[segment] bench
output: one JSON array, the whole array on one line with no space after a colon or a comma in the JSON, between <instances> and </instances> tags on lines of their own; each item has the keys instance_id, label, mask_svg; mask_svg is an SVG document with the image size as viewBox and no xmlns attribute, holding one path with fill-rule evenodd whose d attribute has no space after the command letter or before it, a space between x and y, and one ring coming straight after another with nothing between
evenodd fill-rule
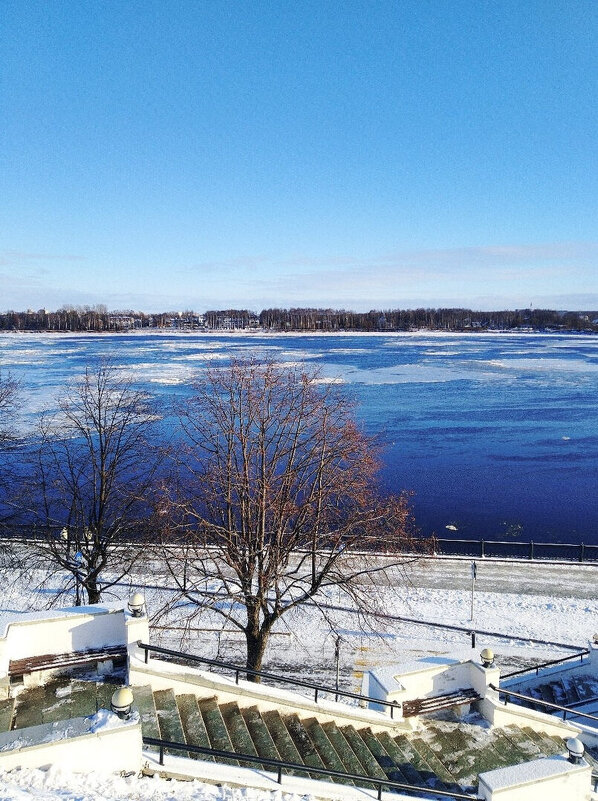
<instances>
[{"instance_id":1,"label":"bench","mask_svg":"<svg viewBox=\"0 0 598 801\"><path fill-rule=\"evenodd\" d=\"M408 717L433 712L463 704L469 704L477 700L480 700L481 696L473 689L460 689L449 693L405 701L402 705L403 716Z\"/></svg>"},{"instance_id":2,"label":"bench","mask_svg":"<svg viewBox=\"0 0 598 801\"><path fill-rule=\"evenodd\" d=\"M9 661L8 675L11 679L18 678L35 671L52 670L89 665L96 665L100 662L108 660L124 662L127 656L127 649L125 645L119 645L96 649L90 649L59 654L48 654L29 657Z\"/></svg>"}]
</instances>

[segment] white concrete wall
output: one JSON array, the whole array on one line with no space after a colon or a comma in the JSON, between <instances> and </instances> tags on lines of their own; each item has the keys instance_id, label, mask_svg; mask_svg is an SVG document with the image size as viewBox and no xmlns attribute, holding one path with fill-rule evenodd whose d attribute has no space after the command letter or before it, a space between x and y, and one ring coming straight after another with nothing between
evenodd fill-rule
<instances>
[{"instance_id":1,"label":"white concrete wall","mask_svg":"<svg viewBox=\"0 0 598 801\"><path fill-rule=\"evenodd\" d=\"M586 801L590 798L591 788L591 769L588 764L573 765L564 757L553 757L480 774L478 792L485 801Z\"/></svg>"},{"instance_id":2,"label":"white concrete wall","mask_svg":"<svg viewBox=\"0 0 598 801\"><path fill-rule=\"evenodd\" d=\"M447 667L446 665L429 668L407 674L401 673L398 679L405 689L390 694L387 700L398 700L402 701L453 692L459 689L471 687L470 672L468 663L462 663Z\"/></svg>"},{"instance_id":3,"label":"white concrete wall","mask_svg":"<svg viewBox=\"0 0 598 801\"><path fill-rule=\"evenodd\" d=\"M493 691L490 691L494 697L489 696L478 702L478 708L483 717L495 726L500 727L511 725L522 727L531 727L536 731L545 733L549 735L566 738L579 735L580 730L578 726L568 721L564 722L553 716L511 703L504 704Z\"/></svg>"},{"instance_id":4,"label":"white concrete wall","mask_svg":"<svg viewBox=\"0 0 598 801\"><path fill-rule=\"evenodd\" d=\"M95 732L87 730L81 733L87 719L78 718L65 722L62 728L57 724L46 724L3 734L0 752L0 770L9 770L20 767L37 768L49 765L65 768L73 772L88 772L100 769L110 772L131 771L139 772L142 764L142 734L139 720L121 723L113 728L101 728ZM70 736L69 729L77 732L79 736Z\"/></svg>"},{"instance_id":5,"label":"white concrete wall","mask_svg":"<svg viewBox=\"0 0 598 801\"><path fill-rule=\"evenodd\" d=\"M439 659L437 664L427 666L425 660L408 666L400 665L387 667L381 670L370 671L367 684L367 693L373 697L398 703L452 692L462 689L474 689L480 696L485 697L489 683L498 684L499 672L497 668L485 668L477 661L470 659L459 662Z\"/></svg>"},{"instance_id":6,"label":"white concrete wall","mask_svg":"<svg viewBox=\"0 0 598 801\"><path fill-rule=\"evenodd\" d=\"M123 605L123 601L112 603L19 615L7 623L0 639L0 700L10 695L10 683L8 674L10 661L32 657L67 653L114 646L126 646L128 652L137 653L137 640L147 641L149 635L147 617L134 618ZM34 671L25 680L26 685L44 683L55 671Z\"/></svg>"},{"instance_id":7,"label":"white concrete wall","mask_svg":"<svg viewBox=\"0 0 598 801\"><path fill-rule=\"evenodd\" d=\"M126 643L123 605L120 603L58 610L51 612L25 614L8 623L3 636L0 640L0 671L7 673L9 661L28 657L63 653Z\"/></svg>"}]
</instances>

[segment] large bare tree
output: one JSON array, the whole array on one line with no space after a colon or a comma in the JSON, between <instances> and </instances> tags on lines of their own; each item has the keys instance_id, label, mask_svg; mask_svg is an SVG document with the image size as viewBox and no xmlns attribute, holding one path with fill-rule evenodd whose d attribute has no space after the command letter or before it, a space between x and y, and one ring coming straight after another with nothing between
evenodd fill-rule
<instances>
[{"instance_id":1,"label":"large bare tree","mask_svg":"<svg viewBox=\"0 0 598 801\"><path fill-rule=\"evenodd\" d=\"M159 511L169 548L167 561L181 594L199 610L209 605L245 634L248 669L260 670L268 639L276 622L286 613L309 600L325 599L328 588L339 587L363 610L368 610L372 589L366 575L380 566L367 554L378 549L399 553L413 548L411 519L406 494L383 498L377 491L377 461L371 440L355 424L351 402L335 386L318 380L317 375L300 367L284 368L271 363L235 362L228 368L211 368L197 387L181 418L187 442L179 451L178 483L169 482Z\"/></svg>"},{"instance_id":2,"label":"large bare tree","mask_svg":"<svg viewBox=\"0 0 598 801\"><path fill-rule=\"evenodd\" d=\"M86 370L84 375L67 386L59 398L57 411L42 415L31 467L32 478L27 489L26 513L43 536L41 554L53 568L61 568L71 574L71 584L76 590L76 604L99 602L103 592L128 574L141 549L129 544L146 532L149 498L159 454L150 433L157 416L146 395L134 387L129 377L107 361Z\"/></svg>"}]
</instances>

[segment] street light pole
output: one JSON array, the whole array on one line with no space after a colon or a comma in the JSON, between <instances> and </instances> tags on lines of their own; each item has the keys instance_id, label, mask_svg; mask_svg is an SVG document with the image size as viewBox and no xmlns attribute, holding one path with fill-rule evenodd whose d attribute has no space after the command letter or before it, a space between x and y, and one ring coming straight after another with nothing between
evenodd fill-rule
<instances>
[{"instance_id":1,"label":"street light pole","mask_svg":"<svg viewBox=\"0 0 598 801\"><path fill-rule=\"evenodd\" d=\"M470 620L473 621L474 617L474 599L475 583L477 576L477 566L475 561L472 561L471 566L471 599Z\"/></svg>"},{"instance_id":2,"label":"street light pole","mask_svg":"<svg viewBox=\"0 0 598 801\"><path fill-rule=\"evenodd\" d=\"M340 655L340 651L341 637L337 635L335 643L335 667L336 671L335 684L335 691L336 689L335 697L335 701L338 701L339 681L339 671Z\"/></svg>"}]
</instances>

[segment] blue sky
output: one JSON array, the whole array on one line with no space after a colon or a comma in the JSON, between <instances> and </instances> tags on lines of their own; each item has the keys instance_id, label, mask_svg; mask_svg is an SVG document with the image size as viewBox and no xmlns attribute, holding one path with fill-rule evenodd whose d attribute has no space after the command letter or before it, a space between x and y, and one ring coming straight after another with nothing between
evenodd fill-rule
<instances>
[{"instance_id":1,"label":"blue sky","mask_svg":"<svg viewBox=\"0 0 598 801\"><path fill-rule=\"evenodd\" d=\"M598 308L598 4L593 0L496 0L438 0L262 2L93 0L4 0L0 20L1 59L0 106L0 309L103 303L112 308L165 309L317 305L358 309L427 306Z\"/></svg>"}]
</instances>

